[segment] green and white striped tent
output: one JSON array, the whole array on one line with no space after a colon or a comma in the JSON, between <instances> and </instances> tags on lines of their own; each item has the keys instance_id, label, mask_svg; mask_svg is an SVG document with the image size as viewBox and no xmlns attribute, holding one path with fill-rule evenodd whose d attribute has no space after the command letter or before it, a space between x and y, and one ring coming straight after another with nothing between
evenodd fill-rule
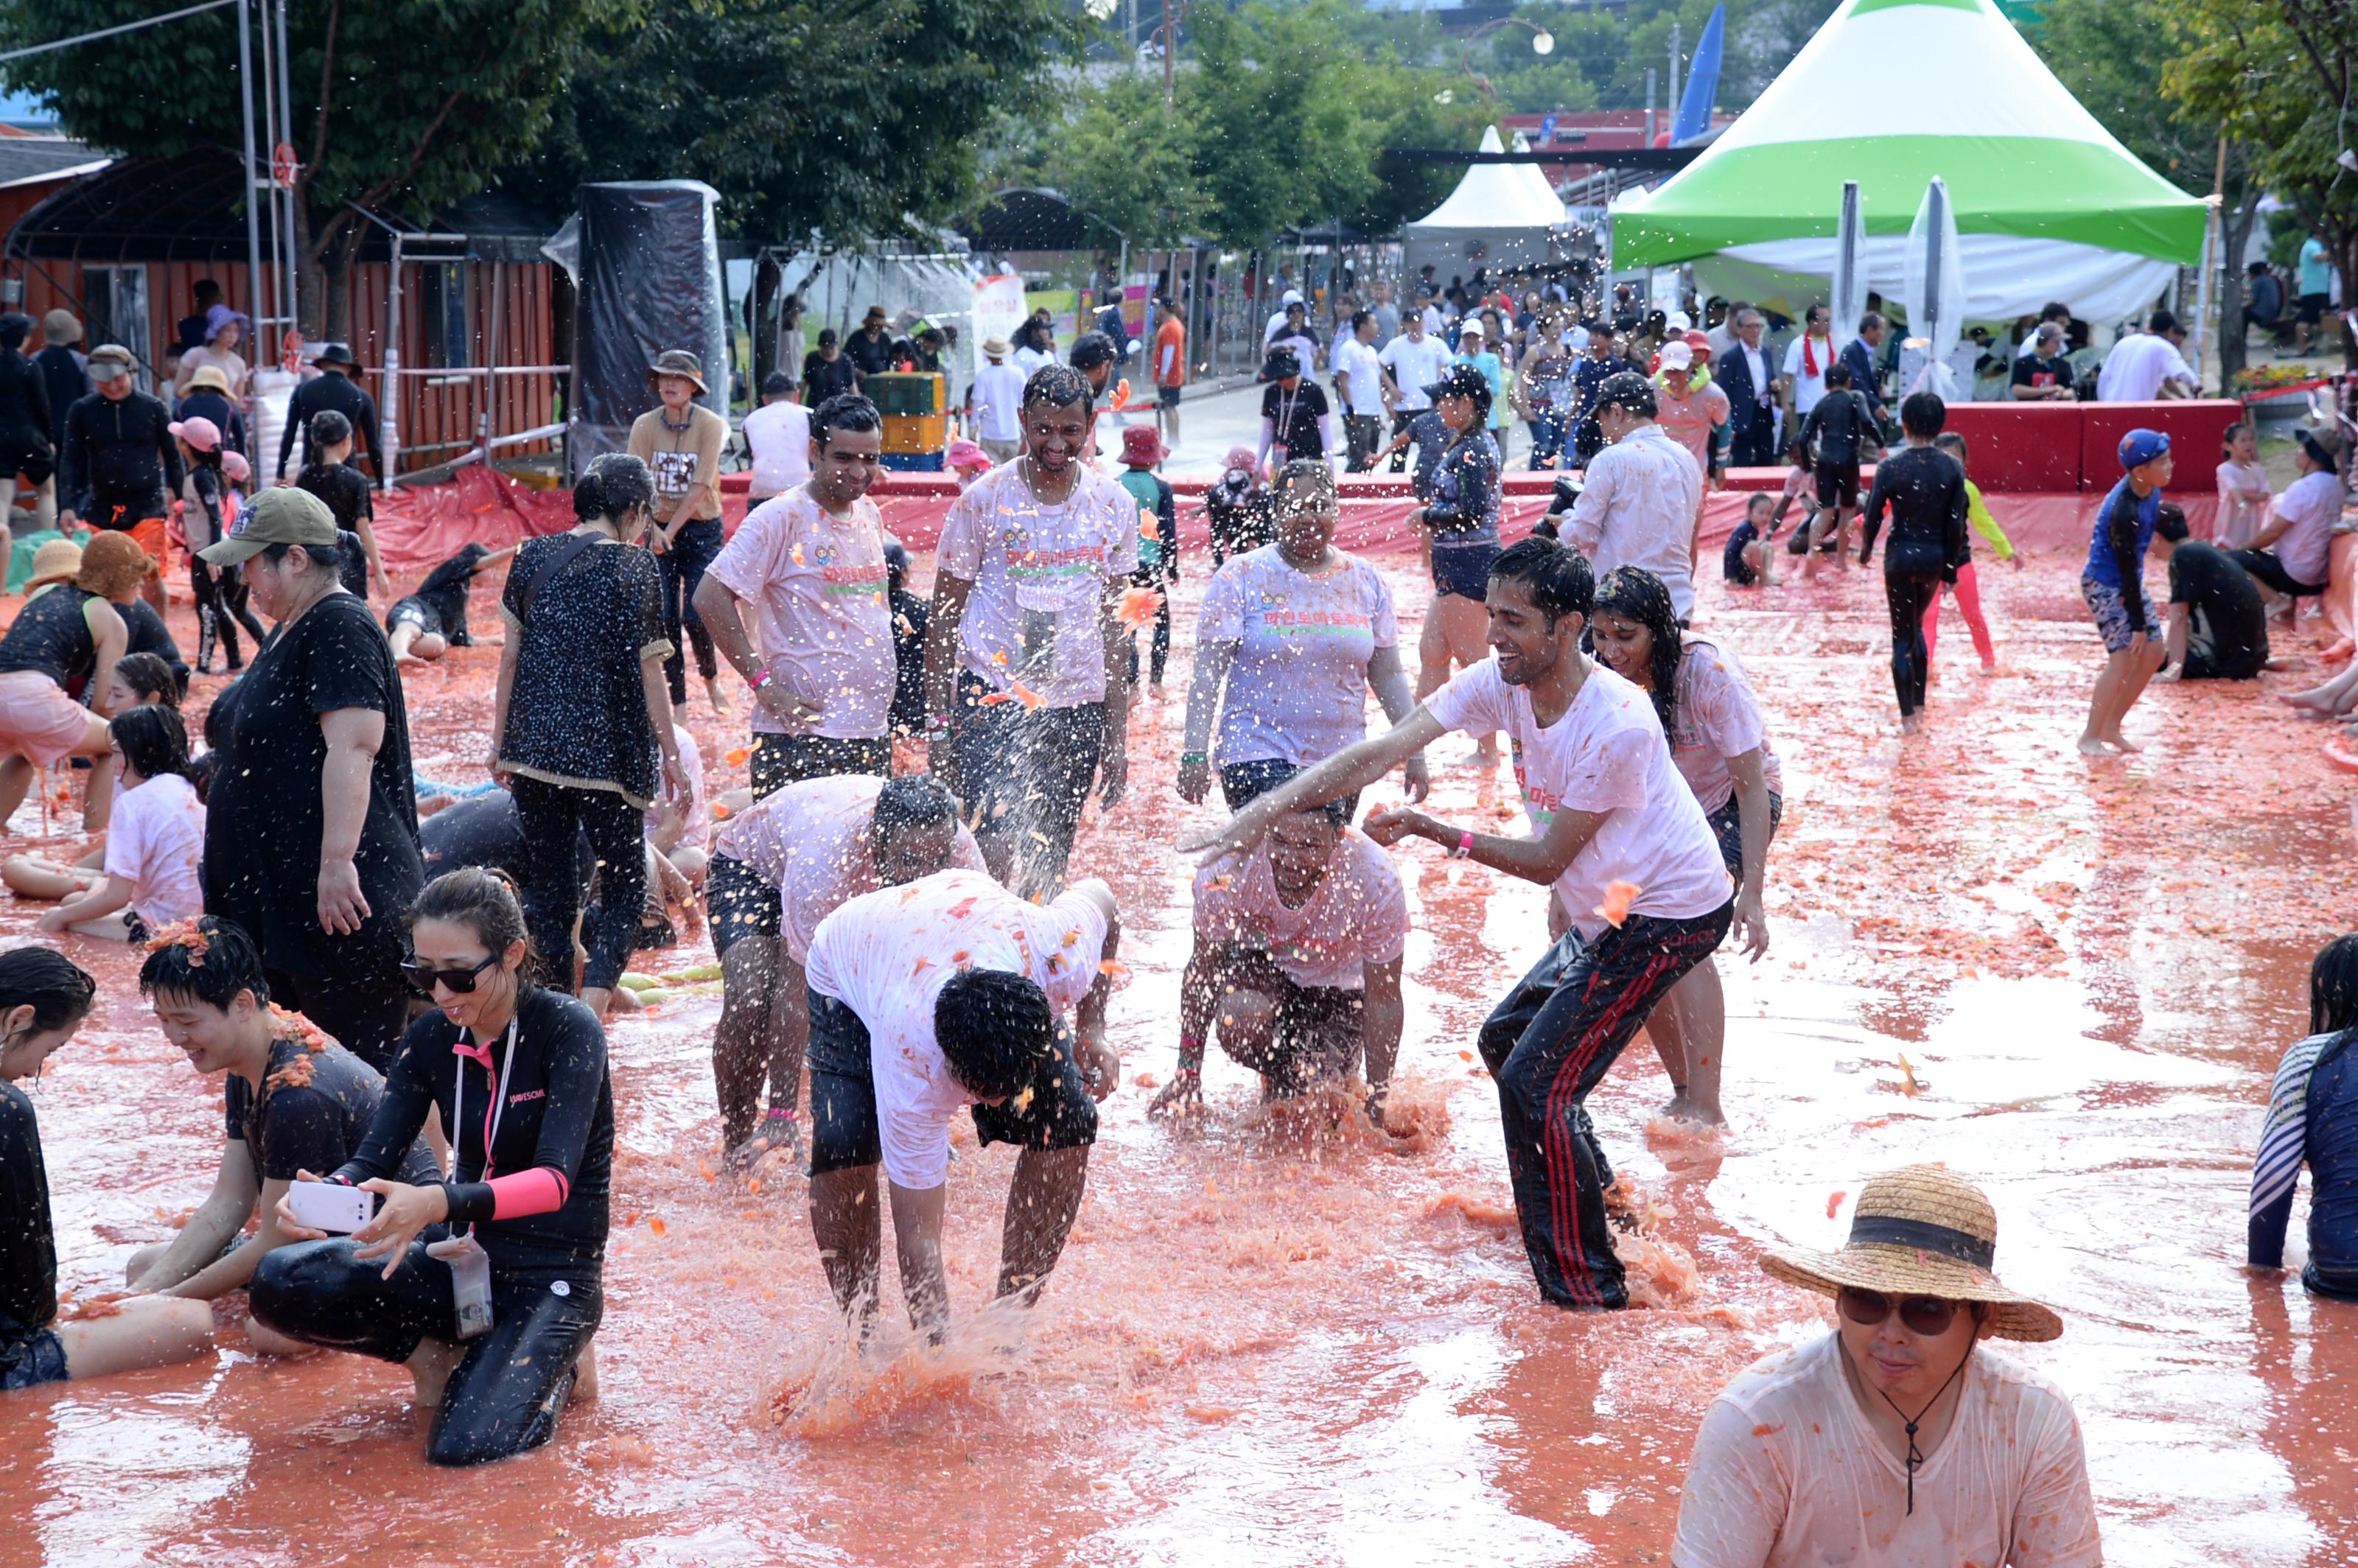
<instances>
[{"instance_id":1,"label":"green and white striped tent","mask_svg":"<svg viewBox=\"0 0 2358 1568\"><path fill-rule=\"evenodd\" d=\"M1969 319L2010 319L2058 299L2092 322L2115 321L2151 306L2181 265L2199 265L2206 208L2145 167L2077 103L1991 0L1846 0L1765 92L1692 164L1654 190L1628 194L1612 206L1613 264L1617 270L1693 263L1703 292L1796 308L1827 294L1844 181L1860 182L1867 286L1894 299L1903 292L1905 236L1932 176L1944 177L1956 211Z\"/></svg>"}]
</instances>

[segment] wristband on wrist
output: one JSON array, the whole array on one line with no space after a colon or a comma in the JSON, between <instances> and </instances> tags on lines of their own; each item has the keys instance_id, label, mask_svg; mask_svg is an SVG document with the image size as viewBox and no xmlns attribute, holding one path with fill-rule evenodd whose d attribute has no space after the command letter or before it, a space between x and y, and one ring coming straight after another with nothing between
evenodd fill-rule
<instances>
[{"instance_id":1,"label":"wristband on wrist","mask_svg":"<svg viewBox=\"0 0 2358 1568\"><path fill-rule=\"evenodd\" d=\"M1471 829L1461 831L1457 844L1447 850L1447 858L1455 859L1465 859L1469 857L1473 848L1475 836Z\"/></svg>"},{"instance_id":2,"label":"wristband on wrist","mask_svg":"<svg viewBox=\"0 0 2358 1568\"><path fill-rule=\"evenodd\" d=\"M749 683L753 690L758 693L773 681L774 677L770 668L765 665L757 670Z\"/></svg>"},{"instance_id":3,"label":"wristband on wrist","mask_svg":"<svg viewBox=\"0 0 2358 1568\"><path fill-rule=\"evenodd\" d=\"M1199 1073L1205 1052L1205 1042L1199 1037L1192 1036L1183 1033L1180 1043L1178 1071L1184 1073Z\"/></svg>"},{"instance_id":4,"label":"wristband on wrist","mask_svg":"<svg viewBox=\"0 0 2358 1568\"><path fill-rule=\"evenodd\" d=\"M1200 752L1183 752L1179 761L1184 764L1208 764L1208 753Z\"/></svg>"}]
</instances>

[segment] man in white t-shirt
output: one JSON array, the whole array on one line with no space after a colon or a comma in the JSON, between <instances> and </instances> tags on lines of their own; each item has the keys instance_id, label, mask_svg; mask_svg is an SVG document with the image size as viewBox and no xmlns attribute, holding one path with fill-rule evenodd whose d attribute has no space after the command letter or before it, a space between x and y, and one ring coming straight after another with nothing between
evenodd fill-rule
<instances>
[{"instance_id":1,"label":"man in white t-shirt","mask_svg":"<svg viewBox=\"0 0 2358 1568\"><path fill-rule=\"evenodd\" d=\"M1387 380L1387 399L1392 410L1391 439L1398 441L1420 414L1429 411L1433 404L1423 389L1440 381L1454 357L1437 331L1429 328L1424 315L1412 312L1404 319L1403 332L1385 346L1378 358ZM1392 456L1390 472L1402 472L1408 460L1408 449L1404 444Z\"/></svg>"},{"instance_id":2,"label":"man in white t-shirt","mask_svg":"<svg viewBox=\"0 0 2358 1568\"><path fill-rule=\"evenodd\" d=\"M1083 1195L1098 1100L1118 1087L1120 1060L1105 1040L1104 1013L1120 928L1113 897L1102 881L1086 880L1043 905L1014 895L980 872L952 870L852 899L820 923L808 955L812 1099L811 1208L814 1235L839 1306L868 1322L878 1301L882 1224L874 1168L884 1167L904 1296L914 1327L938 1338L949 1316L941 1242L952 1117L968 1107L980 1143L1009 1142L1021 1150L1008 1198L997 1295L1033 1302L1057 1260Z\"/></svg>"},{"instance_id":3,"label":"man in white t-shirt","mask_svg":"<svg viewBox=\"0 0 2358 1568\"><path fill-rule=\"evenodd\" d=\"M2136 402L2191 397L2199 389L2199 378L2180 352L2187 335L2170 312L2158 309L2149 316L2146 330L2122 337L2105 358L2098 376L2097 401L2109 403Z\"/></svg>"},{"instance_id":4,"label":"man in white t-shirt","mask_svg":"<svg viewBox=\"0 0 2358 1568\"><path fill-rule=\"evenodd\" d=\"M1771 1252L1760 1265L1772 1277L1834 1299L1834 1331L1754 1363L1720 1392L1703 1420L1686 1476L1670 1561L1673 1568L1819 1568L1823 1564L2098 1568L2104 1557L2081 1432L2068 1397L2047 1378L1983 1347L1982 1340L2054 1341L2064 1329L2055 1311L2006 1287L1994 1276L1996 1214L1981 1189L1942 1166L1914 1165L1872 1177L1860 1191L1847 1242L1837 1253Z\"/></svg>"},{"instance_id":5,"label":"man in white t-shirt","mask_svg":"<svg viewBox=\"0 0 2358 1568\"><path fill-rule=\"evenodd\" d=\"M1402 883L1388 857L1370 839L1347 827L1347 807L1340 801L1279 817L1255 849L1227 855L1204 866L1195 881L1194 947L1182 981L1179 1061L1174 1078L1149 1108L1155 1113L1200 1111L1204 1047L1214 1035L1228 1056L1262 1076L1265 1098L1288 1098L1320 1085L1345 1081L1364 1058L1370 1113L1378 1118L1398 1052L1404 1016L1400 981L1409 918Z\"/></svg>"},{"instance_id":6,"label":"man in white t-shirt","mask_svg":"<svg viewBox=\"0 0 2358 1568\"><path fill-rule=\"evenodd\" d=\"M976 375L969 393L978 443L995 463L1003 464L1013 460L1022 449L1020 415L1025 373L1009 362L1010 346L1002 337L988 337L981 345L987 363Z\"/></svg>"},{"instance_id":7,"label":"man in white t-shirt","mask_svg":"<svg viewBox=\"0 0 2358 1568\"><path fill-rule=\"evenodd\" d=\"M2270 514L2247 548L2231 552L2231 557L2276 598L2282 598L2288 619L2299 598L2323 595L2329 583L2331 542L2346 501L2339 457L2346 446L2337 430L2330 427L2298 431L2295 461L2299 477L2271 503Z\"/></svg>"},{"instance_id":8,"label":"man in white t-shirt","mask_svg":"<svg viewBox=\"0 0 2358 1568\"><path fill-rule=\"evenodd\" d=\"M1635 686L1585 657L1579 644L1595 597L1587 561L1553 541L1533 535L1508 548L1489 569L1487 603L1493 658L1462 672L1400 726L1347 749L1251 803L1202 846L1231 851L1255 843L1282 815L1362 789L1447 731L1508 732L1532 836L1522 838L1459 829L1402 805L1370 813L1364 830L1379 846L1413 835L1444 845L1451 854L1551 887L1572 925L1488 1017L1478 1044L1498 1087L1508 1161L1526 1249L1544 1300L1569 1308L1622 1308L1628 1299L1603 1202L1613 1175L1583 1105L1657 1003L1718 946L1733 921L1732 886L1704 814L1676 768L1651 701Z\"/></svg>"},{"instance_id":9,"label":"man in white t-shirt","mask_svg":"<svg viewBox=\"0 0 2358 1568\"><path fill-rule=\"evenodd\" d=\"M1083 806L1094 783L1109 809L1126 789L1129 633L1119 619L1120 600L1139 561L1139 506L1128 492L1082 461L1094 416L1092 399L1080 372L1051 366L1027 382L1022 413L1026 449L1022 459L985 474L955 501L942 525L925 654L926 730L930 770L960 795L993 871L1027 895L1061 887Z\"/></svg>"},{"instance_id":10,"label":"man in white t-shirt","mask_svg":"<svg viewBox=\"0 0 2358 1568\"><path fill-rule=\"evenodd\" d=\"M708 570L694 600L720 653L753 687L752 784L758 796L803 779L846 773L890 773L889 718L896 669L881 514L865 495L882 471L881 415L868 399L852 393L828 400L813 416L813 479L752 511ZM740 605L752 605L759 649L741 619Z\"/></svg>"},{"instance_id":11,"label":"man in white t-shirt","mask_svg":"<svg viewBox=\"0 0 2358 1568\"><path fill-rule=\"evenodd\" d=\"M1342 406L1348 459L1347 472L1361 472L1368 470L1382 441L1383 416L1387 406L1384 373L1375 349L1376 321L1372 312L1363 309L1351 316L1348 333L1336 342L1332 365Z\"/></svg>"},{"instance_id":12,"label":"man in white t-shirt","mask_svg":"<svg viewBox=\"0 0 2358 1568\"><path fill-rule=\"evenodd\" d=\"M747 496L750 508L806 482L810 479L810 411L795 400L795 382L782 371L773 371L762 384L762 406L746 416L741 430L752 461L752 480Z\"/></svg>"},{"instance_id":13,"label":"man in white t-shirt","mask_svg":"<svg viewBox=\"0 0 2358 1568\"><path fill-rule=\"evenodd\" d=\"M1699 533L1704 478L1692 451L1658 423L1660 403L1653 384L1634 372L1618 372L1600 383L1590 407L1606 443L1586 464L1585 486L1564 528L1564 541L1587 558L1597 577L1623 564L1645 568L1665 582L1682 625L1693 615L1693 557Z\"/></svg>"},{"instance_id":14,"label":"man in white t-shirt","mask_svg":"<svg viewBox=\"0 0 2358 1568\"><path fill-rule=\"evenodd\" d=\"M1824 304L1812 304L1807 309L1803 330L1787 347L1782 366L1784 380L1794 388L1794 428L1803 420L1824 394L1824 372L1836 359L1831 338L1831 311Z\"/></svg>"},{"instance_id":15,"label":"man in white t-shirt","mask_svg":"<svg viewBox=\"0 0 2358 1568\"><path fill-rule=\"evenodd\" d=\"M949 868L985 869L972 835L957 821L957 802L938 782L926 776L836 775L791 784L737 810L719 827L707 875L707 906L715 954L722 968L723 1005L713 1044L714 1071L728 1159L742 1168L772 1151L800 1150L796 1113L808 1029L806 970L813 935L825 917L851 898ZM770 1107L756 1127L765 1074L770 1086Z\"/></svg>"}]
</instances>

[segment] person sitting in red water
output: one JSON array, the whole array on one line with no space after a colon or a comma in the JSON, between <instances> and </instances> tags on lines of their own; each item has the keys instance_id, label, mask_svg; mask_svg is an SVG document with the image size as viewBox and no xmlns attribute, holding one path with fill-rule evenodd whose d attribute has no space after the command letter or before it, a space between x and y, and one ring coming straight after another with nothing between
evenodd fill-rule
<instances>
[{"instance_id":1,"label":"person sitting in red water","mask_svg":"<svg viewBox=\"0 0 2358 1568\"><path fill-rule=\"evenodd\" d=\"M1402 883L1388 857L1368 838L1347 827L1347 806L1340 801L1291 814L1274 823L1258 849L1224 857L1201 869L1195 884L1195 946L1182 981L1179 1064L1174 1079L1149 1107L1152 1113L1201 1110L1201 1069L1206 1042L1217 1025L1219 1044L1232 1058L1260 1074L1268 1098L1291 1097L1319 1084L1344 1081L1364 1055L1370 1112L1379 1119L1405 1021L1400 981L1409 919Z\"/></svg>"},{"instance_id":2,"label":"person sitting in red water","mask_svg":"<svg viewBox=\"0 0 2358 1568\"><path fill-rule=\"evenodd\" d=\"M1980 1347L1981 1340L2054 1341L2064 1326L2054 1311L2006 1287L1993 1275L1996 1216L1980 1189L1941 1166L1914 1165L1871 1178L1860 1192L1846 1245L1837 1253L1771 1252L1760 1265L1772 1277L1835 1298L1834 1332L1757 1361L1716 1397L1696 1437L1671 1554L1671 1568L1811 1568L1828 1563L2095 1568L2104 1562L2081 1433L2067 1395L2044 1377Z\"/></svg>"},{"instance_id":3,"label":"person sitting in red water","mask_svg":"<svg viewBox=\"0 0 2358 1568\"><path fill-rule=\"evenodd\" d=\"M914 1327L937 1339L946 1327L950 1306L941 1249L952 1116L968 1107L980 1141L1018 1145L996 1294L1031 1303L1056 1263L1082 1199L1100 1100L1119 1085L1120 1058L1105 1039L1105 1012L1120 929L1114 899L1103 881L1085 879L1045 904L1032 903L978 871L951 870L851 899L822 921L810 944L811 1213L814 1235L839 1307L859 1318L863 1336L877 1307L882 1224L874 1169L884 1166L904 1298Z\"/></svg>"}]
</instances>

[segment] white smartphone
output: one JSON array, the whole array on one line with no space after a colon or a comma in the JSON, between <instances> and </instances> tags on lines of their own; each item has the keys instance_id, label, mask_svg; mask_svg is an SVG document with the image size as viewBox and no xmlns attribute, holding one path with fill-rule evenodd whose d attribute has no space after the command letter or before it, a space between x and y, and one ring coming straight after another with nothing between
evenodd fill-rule
<instances>
[{"instance_id":1,"label":"white smartphone","mask_svg":"<svg viewBox=\"0 0 2358 1568\"><path fill-rule=\"evenodd\" d=\"M338 1184L297 1182L287 1188L288 1206L297 1222L306 1227L338 1233L351 1233L368 1222L375 1207L375 1194Z\"/></svg>"}]
</instances>

